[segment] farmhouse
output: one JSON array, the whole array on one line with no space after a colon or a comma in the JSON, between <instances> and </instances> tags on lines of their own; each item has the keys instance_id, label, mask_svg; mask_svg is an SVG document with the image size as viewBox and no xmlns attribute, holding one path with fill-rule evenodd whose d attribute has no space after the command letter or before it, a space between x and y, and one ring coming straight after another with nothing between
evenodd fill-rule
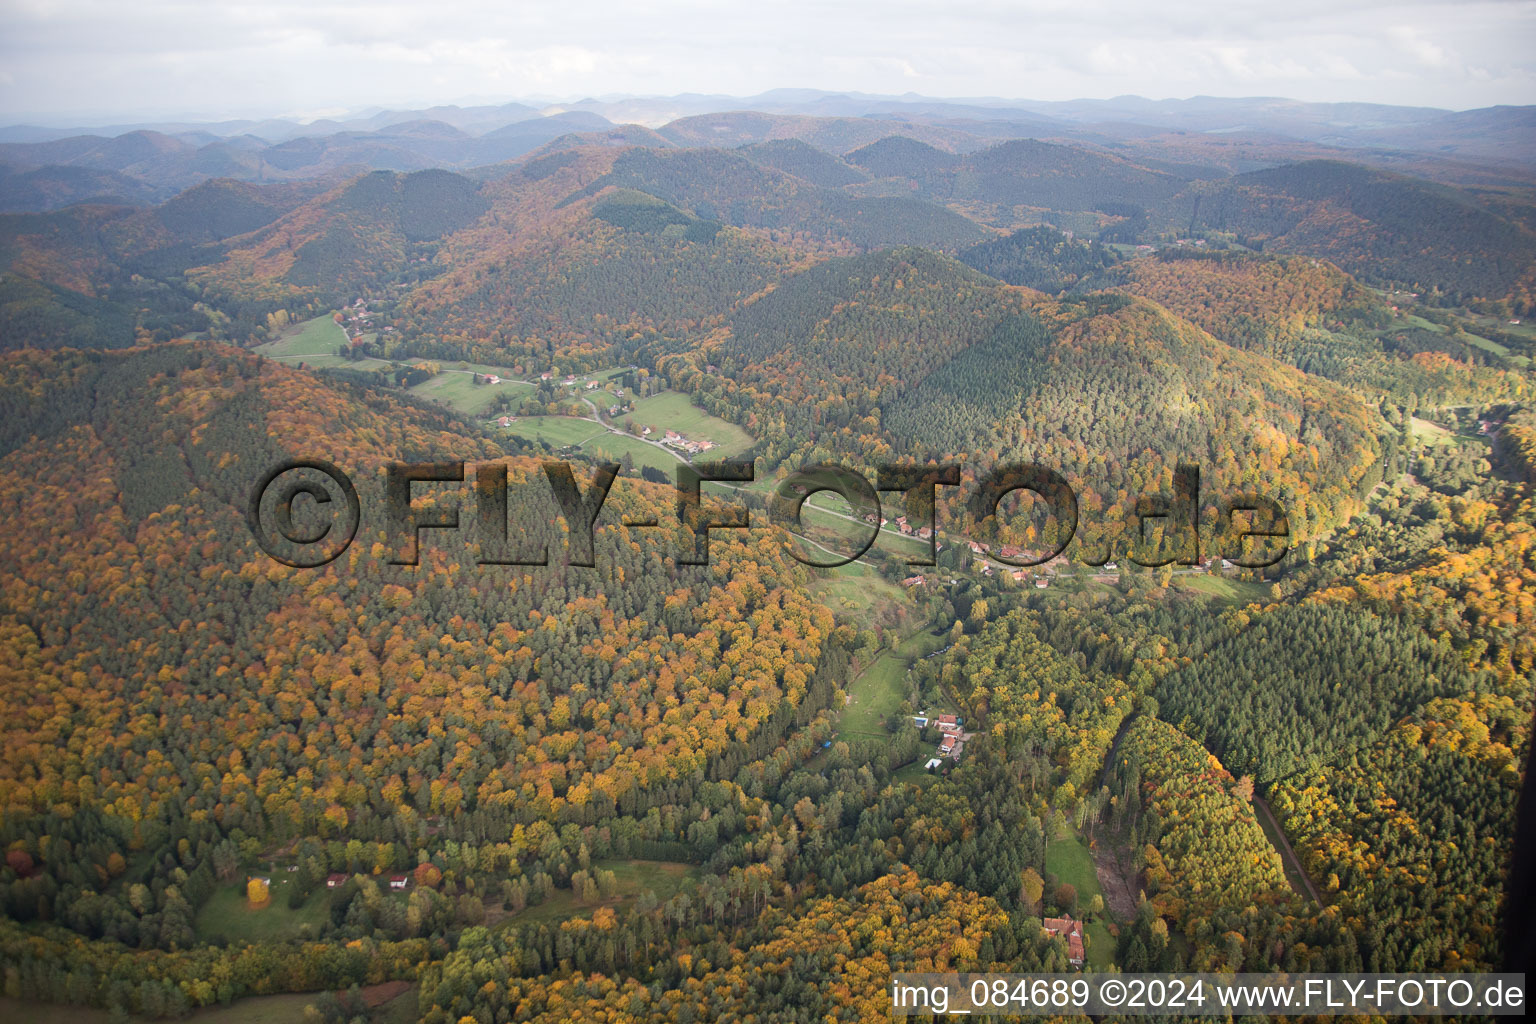
<instances>
[{"instance_id":1,"label":"farmhouse","mask_svg":"<svg viewBox=\"0 0 1536 1024\"><path fill-rule=\"evenodd\" d=\"M925 579L919 575L906 578L902 581L902 585L909 588L921 586L925 585Z\"/></svg>"},{"instance_id":2,"label":"farmhouse","mask_svg":"<svg viewBox=\"0 0 1536 1024\"><path fill-rule=\"evenodd\" d=\"M332 873L327 876L326 885L328 889L333 889L338 888L345 884L348 879L347 875L343 873Z\"/></svg>"},{"instance_id":3,"label":"farmhouse","mask_svg":"<svg viewBox=\"0 0 1536 1024\"><path fill-rule=\"evenodd\" d=\"M401 891L407 888L409 879L407 875L395 875L390 878L389 884L390 890Z\"/></svg>"},{"instance_id":4,"label":"farmhouse","mask_svg":"<svg viewBox=\"0 0 1536 1024\"><path fill-rule=\"evenodd\" d=\"M1069 961L1073 966L1081 966L1084 962L1084 945L1080 923L1072 919L1069 914L1061 918L1045 918L1043 924L1043 930L1054 937L1063 938L1068 947Z\"/></svg>"}]
</instances>

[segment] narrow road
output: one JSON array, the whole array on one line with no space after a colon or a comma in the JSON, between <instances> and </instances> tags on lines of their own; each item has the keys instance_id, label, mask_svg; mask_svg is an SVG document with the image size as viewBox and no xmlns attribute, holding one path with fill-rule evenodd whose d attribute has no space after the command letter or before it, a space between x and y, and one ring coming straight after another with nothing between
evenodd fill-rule
<instances>
[{"instance_id":1,"label":"narrow road","mask_svg":"<svg viewBox=\"0 0 1536 1024\"><path fill-rule=\"evenodd\" d=\"M1323 899L1307 873L1304 869L1265 799L1255 793L1252 800L1261 815L1269 822L1278 841L1278 846L1284 860L1304 882L1307 893L1319 907L1325 906Z\"/></svg>"}]
</instances>

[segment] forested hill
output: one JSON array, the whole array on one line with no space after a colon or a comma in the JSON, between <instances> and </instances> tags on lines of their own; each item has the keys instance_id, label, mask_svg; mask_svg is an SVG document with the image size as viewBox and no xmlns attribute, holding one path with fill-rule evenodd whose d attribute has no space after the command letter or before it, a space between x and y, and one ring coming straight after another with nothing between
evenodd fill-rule
<instances>
[{"instance_id":1,"label":"forested hill","mask_svg":"<svg viewBox=\"0 0 1536 1024\"><path fill-rule=\"evenodd\" d=\"M719 365L713 374L678 359L662 364L696 391L706 406L749 427L770 464L841 458L946 457L1039 462L1063 470L1093 502L1123 510L1145 486L1163 486L1178 461L1199 462L1209 487L1233 489L1256 473L1287 507L1297 536L1314 536L1344 521L1378 477L1396 432L1354 395L1258 354L1234 349L1157 305L1109 295L1051 301L1037 293L1006 287L949 258L910 248L828 263L788 280L732 317L729 337L706 357Z\"/></svg>"},{"instance_id":2,"label":"forested hill","mask_svg":"<svg viewBox=\"0 0 1536 1024\"><path fill-rule=\"evenodd\" d=\"M908 196L863 196L819 185L733 152L709 149L667 150L633 148L618 157L610 174L588 186L590 192L607 185L634 188L685 208L702 217L769 232L777 240L810 243L848 251L906 244L950 249L982 239L989 233L976 223L942 206Z\"/></svg>"},{"instance_id":3,"label":"forested hill","mask_svg":"<svg viewBox=\"0 0 1536 1024\"><path fill-rule=\"evenodd\" d=\"M511 522L551 548L550 567L536 571L477 566L466 534L426 540L420 569L386 564L395 544L383 531L380 464L393 459L499 459L499 449L442 414L365 392L349 393L253 356L210 345L172 345L114 353L13 354L0 361L0 406L10 427L0 480L6 507L25 509L26 528L10 532L0 553L9 672L26 671L32 686L5 686L6 758L0 796L9 828L58 804L102 810L135 806L148 818L216 811L228 826L284 793L283 829L320 830L328 787L361 783L394 794L380 815L353 803L352 823L383 841L411 835L401 808L421 795L416 814L441 813L445 785L454 807L487 809L518 794L518 814L554 815L692 770L748 741L790 702L802 701L830 626L826 613L787 585L798 573L765 540L724 552L713 571L667 567L667 542L632 545L617 526L604 526L594 570L566 570L562 533L536 463L512 460ZM288 570L257 551L244 517L250 490L271 465L293 456L325 458L344 468L358 487L365 515L350 554L321 571ZM629 481L615 485L601 523L671 508L672 492ZM129 721L185 713L211 722L204 745L189 749L173 731L130 744ZM705 647L724 652L740 642L754 652L713 683L679 685ZM428 720L459 723L433 757L406 756L389 735L426 735ZM680 712L665 722L647 720L646 707L675 691ZM489 735L499 736L496 773L474 750ZM360 779L347 765L360 752L373 767ZM60 520L74 523L79 534L48 529ZM294 792L286 779L311 779Z\"/></svg>"},{"instance_id":4,"label":"forested hill","mask_svg":"<svg viewBox=\"0 0 1536 1024\"><path fill-rule=\"evenodd\" d=\"M1245 244L1274 251L1322 256L1369 281L1402 284L1423 292L1437 292L1454 301L1507 299L1526 309L1536 300L1536 233L1484 205L1467 192L1403 176L1336 161L1309 161L1196 184L1161 208L1158 215L1166 227L1189 232L1208 230L1230 233Z\"/></svg>"},{"instance_id":5,"label":"forested hill","mask_svg":"<svg viewBox=\"0 0 1536 1024\"><path fill-rule=\"evenodd\" d=\"M1086 290L1103 285L1098 282L1101 274L1121 260L1113 248L1097 242L1081 244L1052 227L1023 228L1002 238L980 243L961 252L958 257L967 265L1010 284L1027 287L1053 294L1068 290Z\"/></svg>"},{"instance_id":6,"label":"forested hill","mask_svg":"<svg viewBox=\"0 0 1536 1024\"><path fill-rule=\"evenodd\" d=\"M739 151L754 162L792 174L819 186L838 187L866 180L867 176L846 162L799 139L785 139L758 143L742 147Z\"/></svg>"},{"instance_id":7,"label":"forested hill","mask_svg":"<svg viewBox=\"0 0 1536 1024\"><path fill-rule=\"evenodd\" d=\"M1378 396L1403 406L1485 403L1521 396L1525 386L1518 358L1509 361L1455 321L1427 322L1408 315L1328 261L1315 257L1193 250L1175 247L1145 258L1120 262L1078 282L1078 289L1112 288L1154 300L1232 346L1261 353L1315 375L1342 383L1363 396ZM1077 264L1085 258L1084 246L1077 246Z\"/></svg>"},{"instance_id":8,"label":"forested hill","mask_svg":"<svg viewBox=\"0 0 1536 1024\"><path fill-rule=\"evenodd\" d=\"M441 239L471 224L490 207L473 181L447 171L431 170L402 175L381 171L359 177L309 202L250 235L232 240L223 259L188 275L212 302L236 309L265 302L295 312L343 304L360 291L393 282L414 264L429 262Z\"/></svg>"}]
</instances>

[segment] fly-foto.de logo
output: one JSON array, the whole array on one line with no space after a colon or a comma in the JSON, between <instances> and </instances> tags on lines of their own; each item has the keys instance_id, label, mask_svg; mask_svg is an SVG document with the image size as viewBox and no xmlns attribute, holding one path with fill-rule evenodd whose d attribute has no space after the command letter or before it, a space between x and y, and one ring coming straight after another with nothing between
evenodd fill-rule
<instances>
[{"instance_id":1,"label":"fly-foto.de logo","mask_svg":"<svg viewBox=\"0 0 1536 1024\"><path fill-rule=\"evenodd\" d=\"M550 549L510 516L508 465L494 462L476 465L471 478L463 461L387 463L383 469L383 512L390 565L418 565L423 531L461 531L469 509L479 566L541 566L550 564ZM814 493L839 494L851 511L842 515L866 536L847 542L852 550L809 554L790 547L791 554L804 564L827 569L845 565L866 554L885 524L880 494L898 492L905 513L901 521L928 546L927 554L907 559L909 565L935 565L939 547L938 488L962 485L960 465L879 466L874 481L846 466L822 464L796 469L779 481L766 504L769 525L800 534L804 504ZM275 560L300 569L324 566L344 553L357 535L363 512L358 490L346 473L324 459L302 459L274 466L254 487L247 510L247 522L258 545ZM970 481L965 506L973 533L996 533L1001 502L1010 495L1028 494L1051 524L1050 540L1027 546L1003 545L989 556L1006 565L1029 567L1061 556L1079 533L1078 496L1056 470L1032 464L1008 464L983 472ZM1122 556L1138 566L1195 565L1202 560L1200 478L1197 466L1180 464L1174 475L1172 496L1144 496L1136 502L1121 553L1106 545L1082 559L1090 565ZM751 529L757 526L744 499L728 491L705 499L701 486L707 481L741 488L756 479L750 460L678 465L675 477L675 517L685 541L672 554L678 565L708 565L710 531ZM569 462L544 461L541 474L518 486L541 487L567 528L568 565L595 567L595 528L621 466L599 463L583 485ZM1247 492L1213 504L1224 558L1243 568L1263 568L1281 561L1289 547L1289 523L1282 507L1269 497ZM620 521L629 529L657 528L661 522L653 517ZM416 484L447 486L425 501L412 490Z\"/></svg>"}]
</instances>

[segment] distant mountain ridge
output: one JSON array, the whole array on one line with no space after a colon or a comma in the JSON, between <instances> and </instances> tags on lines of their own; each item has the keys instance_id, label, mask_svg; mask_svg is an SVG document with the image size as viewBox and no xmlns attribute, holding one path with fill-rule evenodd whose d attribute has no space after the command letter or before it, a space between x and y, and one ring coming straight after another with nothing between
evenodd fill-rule
<instances>
[{"instance_id":1,"label":"distant mountain ridge","mask_svg":"<svg viewBox=\"0 0 1536 1024\"><path fill-rule=\"evenodd\" d=\"M1147 100L1136 97L1056 103L870 96L809 90L778 90L752 98L694 95L589 100L538 107L526 103L373 111L357 117L299 122L282 119L152 123L71 129L17 125L0 129L0 209L38 211L105 196L137 204L163 200L183 188L215 176L267 182L362 170L468 169L510 161L571 133L622 130L628 142L641 142L641 132L677 147L730 147L796 139L838 157L895 134L956 154L982 150L1001 140L1029 139L1069 143L1118 153L1144 166L1188 177L1219 176L1305 158L1345 158L1451 181L1536 182L1536 107L1494 107L1465 111L1350 103L1318 104L1271 98ZM80 175L82 171L123 175L133 183ZM75 168L75 174L53 170L24 181L20 176L50 168ZM1234 145L1252 154L1233 164Z\"/></svg>"}]
</instances>

